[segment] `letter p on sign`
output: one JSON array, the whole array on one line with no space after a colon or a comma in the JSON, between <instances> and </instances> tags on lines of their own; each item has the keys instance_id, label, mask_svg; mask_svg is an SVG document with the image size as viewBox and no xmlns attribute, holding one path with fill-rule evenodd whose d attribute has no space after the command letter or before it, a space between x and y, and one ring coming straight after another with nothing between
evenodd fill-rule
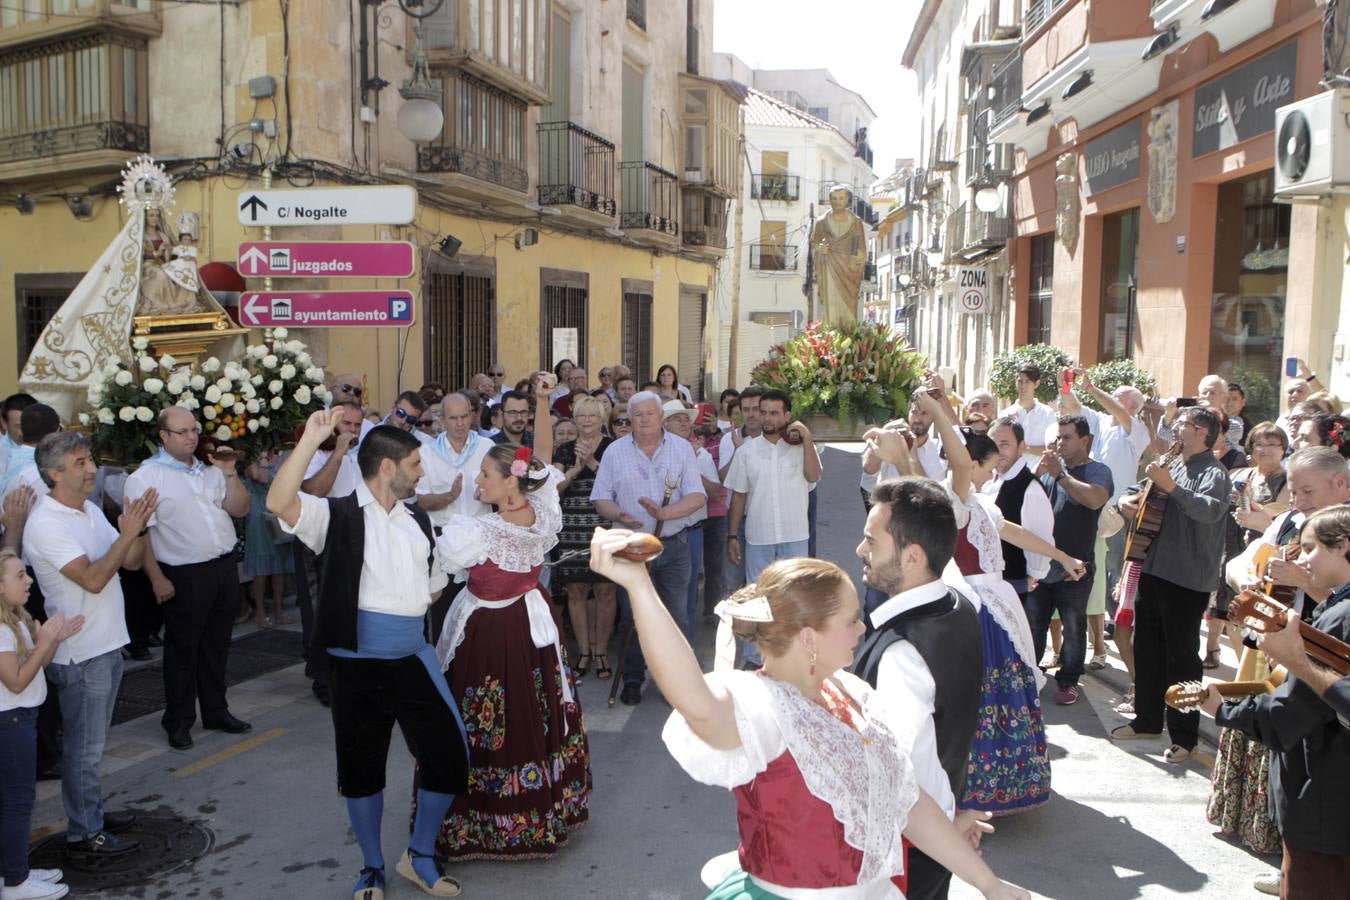
<instances>
[{"instance_id":1,"label":"letter p on sign","mask_svg":"<svg viewBox=\"0 0 1350 900\"><path fill-rule=\"evenodd\" d=\"M389 304L389 319L392 321L411 321L412 315L411 303L409 299L405 297L390 297L388 302Z\"/></svg>"}]
</instances>

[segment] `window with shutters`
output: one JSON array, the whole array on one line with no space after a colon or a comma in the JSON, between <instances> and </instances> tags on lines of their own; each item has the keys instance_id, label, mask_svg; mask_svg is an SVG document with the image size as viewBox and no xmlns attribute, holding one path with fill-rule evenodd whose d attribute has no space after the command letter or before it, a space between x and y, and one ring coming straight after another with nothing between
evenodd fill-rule
<instances>
[{"instance_id":1,"label":"window with shutters","mask_svg":"<svg viewBox=\"0 0 1350 900\"><path fill-rule=\"evenodd\" d=\"M472 374L487 371L495 357L496 320L495 283L491 275L458 271L454 272L433 272L426 277L424 292L427 309L424 352L425 366L424 381L437 382L452 390L466 386Z\"/></svg>"},{"instance_id":2,"label":"window with shutters","mask_svg":"<svg viewBox=\"0 0 1350 900\"><path fill-rule=\"evenodd\" d=\"M1054 233L1045 233L1031 238L1031 258L1028 301L1028 343L1050 343L1051 331L1053 289Z\"/></svg>"},{"instance_id":3,"label":"window with shutters","mask_svg":"<svg viewBox=\"0 0 1350 900\"><path fill-rule=\"evenodd\" d=\"M562 357L569 354L574 364L583 369L587 368L588 273L543 269L541 273L541 292L540 369L553 370ZM569 345L571 336L565 331L560 335L558 330L575 330L575 350L554 354L555 347ZM561 338L561 343L554 338Z\"/></svg>"},{"instance_id":4,"label":"window with shutters","mask_svg":"<svg viewBox=\"0 0 1350 900\"><path fill-rule=\"evenodd\" d=\"M21 275L15 276L17 323L17 357L18 367L21 371L34 347L38 344L42 331L64 302L82 277L80 273L61 274Z\"/></svg>"},{"instance_id":5,"label":"window with shutters","mask_svg":"<svg viewBox=\"0 0 1350 900\"><path fill-rule=\"evenodd\" d=\"M622 362L628 367L639 384L652 379L652 326L653 298L649 287L644 290L629 290L625 288L623 295L622 324Z\"/></svg>"},{"instance_id":6,"label":"window with shutters","mask_svg":"<svg viewBox=\"0 0 1350 900\"><path fill-rule=\"evenodd\" d=\"M704 365L705 361L704 350L706 319L706 292L682 287L679 296L678 370L683 383L689 387L695 401L703 401Z\"/></svg>"}]
</instances>

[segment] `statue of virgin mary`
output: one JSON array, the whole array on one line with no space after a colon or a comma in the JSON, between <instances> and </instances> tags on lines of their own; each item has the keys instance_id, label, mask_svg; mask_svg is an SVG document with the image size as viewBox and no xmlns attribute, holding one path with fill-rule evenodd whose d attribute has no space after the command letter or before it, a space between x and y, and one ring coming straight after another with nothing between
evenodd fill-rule
<instances>
[{"instance_id":1,"label":"statue of virgin mary","mask_svg":"<svg viewBox=\"0 0 1350 900\"><path fill-rule=\"evenodd\" d=\"M164 221L174 204L175 189L165 168L143 155L126 165L119 198L128 213L125 225L45 327L24 366L19 379L19 387L55 409L69 423L84 404L89 387L103 380L103 367L111 361L120 361L130 367L134 361L131 340L136 317L193 314L226 314L196 275L196 217L180 216L180 227L189 232L184 240L170 234Z\"/></svg>"}]
</instances>

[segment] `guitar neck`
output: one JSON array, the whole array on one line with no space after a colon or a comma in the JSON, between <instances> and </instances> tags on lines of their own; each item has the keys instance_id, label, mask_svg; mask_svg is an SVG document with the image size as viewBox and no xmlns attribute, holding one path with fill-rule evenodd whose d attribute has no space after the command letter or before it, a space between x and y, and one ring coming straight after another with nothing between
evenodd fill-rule
<instances>
[{"instance_id":1,"label":"guitar neck","mask_svg":"<svg viewBox=\"0 0 1350 900\"><path fill-rule=\"evenodd\" d=\"M1265 681L1235 681L1231 682L1218 682L1209 684L1208 687L1214 690L1224 698L1230 698L1243 697L1266 692L1269 688L1269 683Z\"/></svg>"}]
</instances>

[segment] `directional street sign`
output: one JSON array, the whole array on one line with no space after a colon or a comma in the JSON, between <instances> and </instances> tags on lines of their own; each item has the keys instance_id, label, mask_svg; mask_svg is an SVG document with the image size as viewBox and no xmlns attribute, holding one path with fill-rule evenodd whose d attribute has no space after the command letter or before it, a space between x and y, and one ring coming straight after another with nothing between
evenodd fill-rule
<instances>
[{"instance_id":1,"label":"directional street sign","mask_svg":"<svg viewBox=\"0 0 1350 900\"><path fill-rule=\"evenodd\" d=\"M238 259L240 272L249 277L338 277L409 278L414 272L414 247L410 242L248 242L240 244Z\"/></svg>"},{"instance_id":2,"label":"directional street sign","mask_svg":"<svg viewBox=\"0 0 1350 900\"><path fill-rule=\"evenodd\" d=\"M416 204L416 191L412 186L390 185L385 186L331 187L288 190L267 190L243 191L237 198L240 224L253 226L269 226L343 224L407 224L413 221Z\"/></svg>"},{"instance_id":3,"label":"directional street sign","mask_svg":"<svg viewBox=\"0 0 1350 900\"><path fill-rule=\"evenodd\" d=\"M279 325L297 327L407 327L414 321L413 295L407 291L334 291L274 293L244 293L240 299L240 316L242 324L251 327L270 327Z\"/></svg>"}]
</instances>

